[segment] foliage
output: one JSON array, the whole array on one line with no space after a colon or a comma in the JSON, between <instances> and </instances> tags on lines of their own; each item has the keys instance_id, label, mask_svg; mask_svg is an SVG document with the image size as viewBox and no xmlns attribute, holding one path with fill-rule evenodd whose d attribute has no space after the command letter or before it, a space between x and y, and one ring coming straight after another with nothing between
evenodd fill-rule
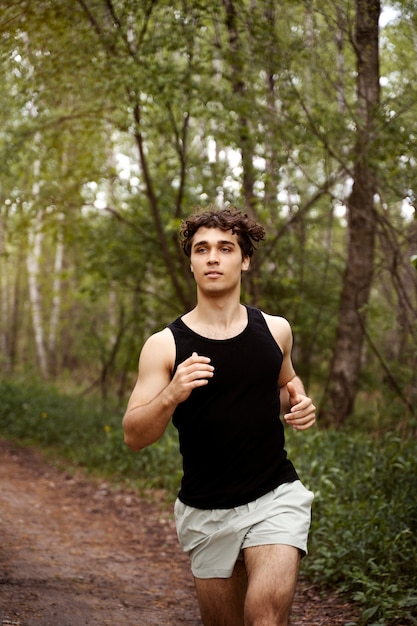
<instances>
[{"instance_id":1,"label":"foliage","mask_svg":"<svg viewBox=\"0 0 417 626\"><path fill-rule=\"evenodd\" d=\"M40 0L36 2L4 0L0 20L0 74L4 87L0 95L0 155L3 163L0 196L0 366L3 372L25 373L39 367L39 344L48 354L46 377L59 381L69 376L78 384L123 396L145 337L194 305L195 287L176 239L180 219L196 204L233 202L254 214L267 228L268 240L261 246L244 294L247 302L288 318L295 330L295 362L305 381L323 388L332 360L346 261L346 242L350 226L345 217L358 124L356 106L355 3L324 0L305 3L180 1L136 2L129 0ZM361 391L382 393L382 402L416 405L416 275L409 259L416 253L417 239L412 220L402 212L405 199L411 212L415 206L416 66L408 60L415 57L415 6L405 0L393 4L401 17L380 28L381 106L376 115L376 136L372 159L378 160L378 195L380 203L373 216L379 229L369 315L363 316L368 342L363 351ZM41 239L36 276L37 293L28 299L28 261L36 234ZM62 265L55 266L58 243L62 246ZM56 315L56 327L52 328L51 309Z\"/></svg>"},{"instance_id":2,"label":"foliage","mask_svg":"<svg viewBox=\"0 0 417 626\"><path fill-rule=\"evenodd\" d=\"M303 433L288 431L287 448L302 480L315 494L309 556L303 562L303 573L323 588L337 589L360 607L361 613L359 624L363 626L404 626L416 623L417 591L417 501L415 495L415 477L417 473L417 440L403 439L391 431L378 438L358 432L315 431ZM0 384L0 435L42 447L68 467L80 467L118 483L125 482L137 489L161 488L166 490L168 499L173 500L179 487L181 468L176 432L171 425L158 443L138 453L132 453L124 446L119 410L90 399L63 395L53 388L26 382L21 384L4 380Z\"/></svg>"},{"instance_id":3,"label":"foliage","mask_svg":"<svg viewBox=\"0 0 417 626\"><path fill-rule=\"evenodd\" d=\"M64 395L53 387L27 382L20 384L3 380L0 384L0 431L2 435L27 443L38 445L49 450L56 457L65 459L65 463L83 468L87 471L107 476L115 481L124 480L141 489L161 488L174 493L179 484L180 464L176 439L172 429L155 445L146 449L139 454L134 454L124 445L120 412L108 402L104 407L99 400L71 395Z\"/></svg>"},{"instance_id":4,"label":"foliage","mask_svg":"<svg viewBox=\"0 0 417 626\"><path fill-rule=\"evenodd\" d=\"M417 501L415 495L415 478L417 470L417 440L401 440L395 433L388 432L379 440L361 433L334 432L330 430L325 432L306 433L302 436L298 433L288 437L288 450L305 484L315 492L310 548L311 556L304 561L303 570L316 582L346 594L360 606L361 612L360 624L376 626L415 624L417 601Z\"/></svg>"}]
</instances>

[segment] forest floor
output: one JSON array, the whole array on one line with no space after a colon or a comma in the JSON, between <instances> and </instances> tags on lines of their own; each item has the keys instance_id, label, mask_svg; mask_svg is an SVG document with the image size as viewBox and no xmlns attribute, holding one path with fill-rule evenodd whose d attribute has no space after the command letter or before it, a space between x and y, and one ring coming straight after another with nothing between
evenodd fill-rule
<instances>
[{"instance_id":1,"label":"forest floor","mask_svg":"<svg viewBox=\"0 0 417 626\"><path fill-rule=\"evenodd\" d=\"M152 492L153 498L141 496L135 492L86 477L83 473L68 474L44 458L36 449L20 447L0 439L0 626L167 626L201 626L198 608L188 561L178 545L171 509L157 492ZM301 577L293 607L292 626L342 626L354 618L354 609L335 595L324 595Z\"/></svg>"}]
</instances>

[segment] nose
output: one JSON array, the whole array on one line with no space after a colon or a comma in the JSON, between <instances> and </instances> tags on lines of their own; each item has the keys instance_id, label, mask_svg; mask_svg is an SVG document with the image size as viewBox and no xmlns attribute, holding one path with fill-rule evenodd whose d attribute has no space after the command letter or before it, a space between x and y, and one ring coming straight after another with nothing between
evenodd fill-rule
<instances>
[{"instance_id":1,"label":"nose","mask_svg":"<svg viewBox=\"0 0 417 626\"><path fill-rule=\"evenodd\" d=\"M213 264L217 264L218 262L217 250L213 249L210 252L207 262L211 265Z\"/></svg>"}]
</instances>

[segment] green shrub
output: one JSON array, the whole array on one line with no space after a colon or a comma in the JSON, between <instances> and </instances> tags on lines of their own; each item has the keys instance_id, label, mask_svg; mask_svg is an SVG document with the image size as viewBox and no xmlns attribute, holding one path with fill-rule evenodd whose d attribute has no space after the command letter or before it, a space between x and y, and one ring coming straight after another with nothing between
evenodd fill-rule
<instances>
[{"instance_id":1,"label":"green shrub","mask_svg":"<svg viewBox=\"0 0 417 626\"><path fill-rule=\"evenodd\" d=\"M361 624L372 624L372 626L417 624L417 508L416 487L417 465L417 441L402 441L394 434L388 433L380 441L358 434L328 431L316 433L299 433L289 436L288 448L302 479L315 493L309 558L303 563L303 568L314 581L345 593L362 607Z\"/></svg>"}]
</instances>

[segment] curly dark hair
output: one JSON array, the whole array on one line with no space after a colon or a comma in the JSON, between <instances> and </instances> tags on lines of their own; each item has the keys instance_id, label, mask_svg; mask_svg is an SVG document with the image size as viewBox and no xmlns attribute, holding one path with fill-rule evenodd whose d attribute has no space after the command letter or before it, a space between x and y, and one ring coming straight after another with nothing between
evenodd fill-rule
<instances>
[{"instance_id":1,"label":"curly dark hair","mask_svg":"<svg viewBox=\"0 0 417 626\"><path fill-rule=\"evenodd\" d=\"M247 215L233 206L229 206L221 209L211 206L204 210L198 205L191 216L182 222L180 232L180 243L186 255L190 258L193 238L198 229L202 227L209 228L218 228L224 231L231 230L233 234L236 234L242 253L242 258L247 257L252 257L256 247L254 243L265 239L265 231L263 227Z\"/></svg>"}]
</instances>

